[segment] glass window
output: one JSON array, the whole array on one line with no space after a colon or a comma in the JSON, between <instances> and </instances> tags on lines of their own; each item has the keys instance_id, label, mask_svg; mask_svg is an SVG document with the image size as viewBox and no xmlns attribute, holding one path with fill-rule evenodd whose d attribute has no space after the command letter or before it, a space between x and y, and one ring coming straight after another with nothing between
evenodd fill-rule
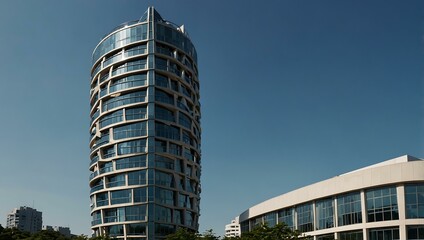
<instances>
[{"instance_id":1,"label":"glass window","mask_svg":"<svg viewBox=\"0 0 424 240\"><path fill-rule=\"evenodd\" d=\"M118 143L117 147L118 155L121 155L135 153L145 153L146 151L146 139L142 139L138 140L130 141Z\"/></svg>"},{"instance_id":2,"label":"glass window","mask_svg":"<svg viewBox=\"0 0 424 240\"><path fill-rule=\"evenodd\" d=\"M110 146L112 147L109 147L102 149L103 158L107 158L114 157L115 155L115 150L114 146Z\"/></svg>"},{"instance_id":3,"label":"glass window","mask_svg":"<svg viewBox=\"0 0 424 240\"><path fill-rule=\"evenodd\" d=\"M96 140L96 144L93 147L93 149L106 144L109 143L109 134L106 132L102 132L101 135L101 137Z\"/></svg>"},{"instance_id":4,"label":"glass window","mask_svg":"<svg viewBox=\"0 0 424 240\"><path fill-rule=\"evenodd\" d=\"M96 191L100 190L104 188L103 181L104 180L98 179L100 180L96 180L94 183L92 189L91 187L90 193L92 193Z\"/></svg>"},{"instance_id":5,"label":"glass window","mask_svg":"<svg viewBox=\"0 0 424 240\"><path fill-rule=\"evenodd\" d=\"M188 178L186 178L186 189L188 192L195 193L196 187L196 183L192 180L191 180Z\"/></svg>"},{"instance_id":6,"label":"glass window","mask_svg":"<svg viewBox=\"0 0 424 240\"><path fill-rule=\"evenodd\" d=\"M156 86L158 86L168 88L169 82L168 83L168 78L166 76L156 73L155 74L155 80Z\"/></svg>"},{"instance_id":7,"label":"glass window","mask_svg":"<svg viewBox=\"0 0 424 240\"><path fill-rule=\"evenodd\" d=\"M132 199L131 189L125 189L127 190L112 191L111 194L111 203L112 205L115 204L130 203Z\"/></svg>"},{"instance_id":8,"label":"glass window","mask_svg":"<svg viewBox=\"0 0 424 240\"><path fill-rule=\"evenodd\" d=\"M306 203L308 204L301 205L297 207L296 206L297 218L297 222L298 230L302 232L306 232L313 231L314 229L313 218L313 214L312 203Z\"/></svg>"},{"instance_id":9,"label":"glass window","mask_svg":"<svg viewBox=\"0 0 424 240\"><path fill-rule=\"evenodd\" d=\"M278 213L278 223L285 223L289 228L293 229L294 227L294 208L288 208L286 209L280 210Z\"/></svg>"},{"instance_id":10,"label":"glass window","mask_svg":"<svg viewBox=\"0 0 424 240\"><path fill-rule=\"evenodd\" d=\"M173 174L169 173L167 173L159 171L155 171L155 183L162 186L169 187L173 188L175 186L174 181L174 179Z\"/></svg>"},{"instance_id":11,"label":"glass window","mask_svg":"<svg viewBox=\"0 0 424 240\"><path fill-rule=\"evenodd\" d=\"M147 136L147 122L145 121L143 122L139 122L131 124L129 124L117 127L113 129L114 139L116 140L128 138L143 136Z\"/></svg>"},{"instance_id":12,"label":"glass window","mask_svg":"<svg viewBox=\"0 0 424 240\"><path fill-rule=\"evenodd\" d=\"M407 239L410 240L424 240L424 226L422 225L418 226L407 226Z\"/></svg>"},{"instance_id":13,"label":"glass window","mask_svg":"<svg viewBox=\"0 0 424 240\"><path fill-rule=\"evenodd\" d=\"M146 91L144 90L142 91L134 92L126 94L111 98L103 102L102 109L102 111L106 111L125 105L135 103L145 102L146 98Z\"/></svg>"},{"instance_id":14,"label":"glass window","mask_svg":"<svg viewBox=\"0 0 424 240\"><path fill-rule=\"evenodd\" d=\"M117 159L116 162L116 168L117 170L131 168L146 167L146 155L141 155L132 157Z\"/></svg>"},{"instance_id":15,"label":"glass window","mask_svg":"<svg viewBox=\"0 0 424 240\"><path fill-rule=\"evenodd\" d=\"M406 214L406 218L424 218L424 184L407 184L409 185L405 185L405 194Z\"/></svg>"},{"instance_id":16,"label":"glass window","mask_svg":"<svg viewBox=\"0 0 424 240\"><path fill-rule=\"evenodd\" d=\"M102 97L108 94L108 86L109 85L105 84L101 86L100 87L100 97ZM96 100L98 99L94 100L94 103Z\"/></svg>"},{"instance_id":17,"label":"glass window","mask_svg":"<svg viewBox=\"0 0 424 240\"><path fill-rule=\"evenodd\" d=\"M146 202L147 200L147 188L135 188L133 191L134 202Z\"/></svg>"},{"instance_id":18,"label":"glass window","mask_svg":"<svg viewBox=\"0 0 424 240\"><path fill-rule=\"evenodd\" d=\"M90 113L90 125L92 125L95 119L99 116L100 112L98 106L98 104L95 104L98 98L97 95L97 91L95 94L95 100L91 103L90 104L91 107L93 107L93 105L96 105L96 111L91 115Z\"/></svg>"},{"instance_id":19,"label":"glass window","mask_svg":"<svg viewBox=\"0 0 424 240\"><path fill-rule=\"evenodd\" d=\"M179 224L183 225L184 223L182 210L174 210L174 222L175 224Z\"/></svg>"},{"instance_id":20,"label":"glass window","mask_svg":"<svg viewBox=\"0 0 424 240\"><path fill-rule=\"evenodd\" d=\"M180 146L176 144L170 143L169 146L169 153L176 155L181 156L182 152L182 150L181 146Z\"/></svg>"},{"instance_id":21,"label":"glass window","mask_svg":"<svg viewBox=\"0 0 424 240\"><path fill-rule=\"evenodd\" d=\"M91 166L92 165L98 161L99 157L98 155L93 155L95 156L91 156L91 160L89 165Z\"/></svg>"},{"instance_id":22,"label":"glass window","mask_svg":"<svg viewBox=\"0 0 424 240\"><path fill-rule=\"evenodd\" d=\"M107 57L103 64L103 67L107 67L109 65L122 59L122 55L120 51L112 55Z\"/></svg>"},{"instance_id":23,"label":"glass window","mask_svg":"<svg viewBox=\"0 0 424 240\"><path fill-rule=\"evenodd\" d=\"M123 225L114 225L106 227L106 232L107 236L111 237L122 236L124 235L124 232Z\"/></svg>"},{"instance_id":24,"label":"glass window","mask_svg":"<svg viewBox=\"0 0 424 240\"><path fill-rule=\"evenodd\" d=\"M194 151L193 150L186 148L184 148L184 157L191 161L194 161L194 153L193 155Z\"/></svg>"},{"instance_id":25,"label":"glass window","mask_svg":"<svg viewBox=\"0 0 424 240\"><path fill-rule=\"evenodd\" d=\"M162 54L173 57L173 54L172 49L171 49L165 45L157 43L156 46L156 52Z\"/></svg>"},{"instance_id":26,"label":"glass window","mask_svg":"<svg viewBox=\"0 0 424 240\"><path fill-rule=\"evenodd\" d=\"M128 57L139 55L147 53L147 47L144 43L143 45L139 45L135 47L130 48L125 50L125 56Z\"/></svg>"},{"instance_id":27,"label":"glass window","mask_svg":"<svg viewBox=\"0 0 424 240\"><path fill-rule=\"evenodd\" d=\"M132 224L127 224L126 227L127 227L126 231L127 235L146 235L146 225L143 223L134 223Z\"/></svg>"},{"instance_id":28,"label":"glass window","mask_svg":"<svg viewBox=\"0 0 424 240\"><path fill-rule=\"evenodd\" d=\"M129 172L128 174L128 185L145 185L146 183L146 170L142 170L140 171Z\"/></svg>"},{"instance_id":29,"label":"glass window","mask_svg":"<svg viewBox=\"0 0 424 240\"><path fill-rule=\"evenodd\" d=\"M96 207L104 206L109 205L108 198L108 193L106 192L104 193L100 193L96 195Z\"/></svg>"},{"instance_id":30,"label":"glass window","mask_svg":"<svg viewBox=\"0 0 424 240\"><path fill-rule=\"evenodd\" d=\"M185 143L193 146L193 143L194 141L190 135L190 132L183 130L182 141Z\"/></svg>"},{"instance_id":31,"label":"glass window","mask_svg":"<svg viewBox=\"0 0 424 240\"><path fill-rule=\"evenodd\" d=\"M191 57L192 57L195 62L197 62L197 54L195 49L189 38L185 37L181 32L172 28L158 23L157 25L156 23L156 36L158 40L166 42L175 46L181 49Z\"/></svg>"},{"instance_id":32,"label":"glass window","mask_svg":"<svg viewBox=\"0 0 424 240\"><path fill-rule=\"evenodd\" d=\"M335 239L334 234L327 234L325 235L321 235L316 237L317 240L333 240Z\"/></svg>"},{"instance_id":33,"label":"glass window","mask_svg":"<svg viewBox=\"0 0 424 240\"><path fill-rule=\"evenodd\" d=\"M330 228L334 227L334 204L333 199L324 199L316 202L315 206L316 208L316 218L317 224L316 228L319 229L323 229Z\"/></svg>"},{"instance_id":34,"label":"glass window","mask_svg":"<svg viewBox=\"0 0 424 240\"><path fill-rule=\"evenodd\" d=\"M191 126L192 122L190 118L191 117L189 117L185 114L181 112L179 112L179 124L189 129L191 129Z\"/></svg>"},{"instance_id":35,"label":"glass window","mask_svg":"<svg viewBox=\"0 0 424 240\"><path fill-rule=\"evenodd\" d=\"M99 123L101 128L105 127L109 125L123 121L123 109L116 111L103 116L100 120Z\"/></svg>"},{"instance_id":36,"label":"glass window","mask_svg":"<svg viewBox=\"0 0 424 240\"><path fill-rule=\"evenodd\" d=\"M172 95L158 89L155 89L155 101L156 101L169 104L174 105L174 97Z\"/></svg>"},{"instance_id":37,"label":"glass window","mask_svg":"<svg viewBox=\"0 0 424 240\"><path fill-rule=\"evenodd\" d=\"M383 187L385 188L371 189L366 191L366 198L367 208L368 222L375 222L380 221L395 220L399 219L398 212L397 200L396 187Z\"/></svg>"},{"instance_id":38,"label":"glass window","mask_svg":"<svg viewBox=\"0 0 424 240\"><path fill-rule=\"evenodd\" d=\"M126 62L118 66L112 70L112 76L114 76L128 72L147 68L147 59L145 58L141 59L135 60L134 61Z\"/></svg>"},{"instance_id":39,"label":"glass window","mask_svg":"<svg viewBox=\"0 0 424 240\"><path fill-rule=\"evenodd\" d=\"M96 65L96 66L91 75L91 77L93 77L99 72L101 68L101 64L99 63L97 64Z\"/></svg>"},{"instance_id":40,"label":"glass window","mask_svg":"<svg viewBox=\"0 0 424 240\"><path fill-rule=\"evenodd\" d=\"M251 224L252 228L253 229L257 228L263 225L263 217L261 216L259 217L257 217L251 220Z\"/></svg>"},{"instance_id":41,"label":"glass window","mask_svg":"<svg viewBox=\"0 0 424 240\"><path fill-rule=\"evenodd\" d=\"M270 227L272 227L276 225L277 217L275 212L270 212L272 213L267 213L264 217L264 223L268 225Z\"/></svg>"},{"instance_id":42,"label":"glass window","mask_svg":"<svg viewBox=\"0 0 424 240\"><path fill-rule=\"evenodd\" d=\"M155 235L158 236L166 236L175 232L175 226L173 225L157 223L155 225Z\"/></svg>"},{"instance_id":43,"label":"glass window","mask_svg":"<svg viewBox=\"0 0 424 240\"><path fill-rule=\"evenodd\" d=\"M380 229L370 229L369 232L369 240L400 240L399 235L399 228L382 228Z\"/></svg>"},{"instance_id":44,"label":"glass window","mask_svg":"<svg viewBox=\"0 0 424 240\"><path fill-rule=\"evenodd\" d=\"M103 72L100 76L100 83L104 82L105 80L109 78L110 74L109 76L109 68L108 71Z\"/></svg>"},{"instance_id":45,"label":"glass window","mask_svg":"<svg viewBox=\"0 0 424 240\"><path fill-rule=\"evenodd\" d=\"M155 65L156 69L164 70L167 71L167 60L159 57L155 57Z\"/></svg>"},{"instance_id":46,"label":"glass window","mask_svg":"<svg viewBox=\"0 0 424 240\"><path fill-rule=\"evenodd\" d=\"M178 207L191 208L191 204L188 196L183 194L179 194L178 197Z\"/></svg>"},{"instance_id":47,"label":"glass window","mask_svg":"<svg viewBox=\"0 0 424 240\"><path fill-rule=\"evenodd\" d=\"M179 86L177 81L171 80L171 89L177 92L179 92Z\"/></svg>"},{"instance_id":48,"label":"glass window","mask_svg":"<svg viewBox=\"0 0 424 240\"><path fill-rule=\"evenodd\" d=\"M130 120L143 119L147 118L147 112L146 107L139 107L135 108L129 108L125 110L125 114L126 120Z\"/></svg>"},{"instance_id":49,"label":"glass window","mask_svg":"<svg viewBox=\"0 0 424 240\"><path fill-rule=\"evenodd\" d=\"M162 156L158 155L155 155L155 163L156 167L160 168L171 169L169 170L174 170L174 160L167 157Z\"/></svg>"},{"instance_id":50,"label":"glass window","mask_svg":"<svg viewBox=\"0 0 424 240\"><path fill-rule=\"evenodd\" d=\"M186 225L191 226L193 226L195 217L195 214L189 211L186 211Z\"/></svg>"},{"instance_id":51,"label":"glass window","mask_svg":"<svg viewBox=\"0 0 424 240\"><path fill-rule=\"evenodd\" d=\"M361 231L351 231L349 232L341 232L340 235L340 240L363 240L363 232Z\"/></svg>"},{"instance_id":52,"label":"glass window","mask_svg":"<svg viewBox=\"0 0 424 240\"><path fill-rule=\"evenodd\" d=\"M128 221L144 221L146 218L146 205L135 205L137 206L133 206L125 207L125 220Z\"/></svg>"},{"instance_id":53,"label":"glass window","mask_svg":"<svg viewBox=\"0 0 424 240\"><path fill-rule=\"evenodd\" d=\"M175 122L175 115L173 111L169 110L166 108L156 105L155 108L155 118L158 119L173 122Z\"/></svg>"},{"instance_id":54,"label":"glass window","mask_svg":"<svg viewBox=\"0 0 424 240\"><path fill-rule=\"evenodd\" d=\"M354 193L351 193L343 195L337 197L338 222L338 225L341 226L353 224L362 223L361 203L361 199L359 191Z\"/></svg>"},{"instance_id":55,"label":"glass window","mask_svg":"<svg viewBox=\"0 0 424 240\"><path fill-rule=\"evenodd\" d=\"M95 211L97 212L93 212L91 225L93 225L91 226L97 225L102 223L101 212L102 211Z\"/></svg>"},{"instance_id":56,"label":"glass window","mask_svg":"<svg viewBox=\"0 0 424 240\"><path fill-rule=\"evenodd\" d=\"M158 122L155 122L155 124L156 136L176 140L180 140L180 129L177 127L172 126Z\"/></svg>"},{"instance_id":57,"label":"glass window","mask_svg":"<svg viewBox=\"0 0 424 240\"><path fill-rule=\"evenodd\" d=\"M155 193L155 199L157 203L174 206L174 193L173 191L157 187L156 186Z\"/></svg>"},{"instance_id":58,"label":"glass window","mask_svg":"<svg viewBox=\"0 0 424 240\"><path fill-rule=\"evenodd\" d=\"M111 93L125 89L126 89L139 86L143 86L147 85L147 74L143 73L145 74L140 74L128 76L127 77L119 78L113 81L110 87L109 93Z\"/></svg>"},{"instance_id":59,"label":"glass window","mask_svg":"<svg viewBox=\"0 0 424 240\"><path fill-rule=\"evenodd\" d=\"M172 223L172 218L171 209L167 208L157 205L155 205L155 220L157 221L169 223Z\"/></svg>"},{"instance_id":60,"label":"glass window","mask_svg":"<svg viewBox=\"0 0 424 240\"><path fill-rule=\"evenodd\" d=\"M101 56L110 51L114 49L119 48L130 43L142 40L147 39L147 24L141 24L143 25L138 25L130 28L126 28L119 31L111 35L102 41L96 48L93 53L93 63L98 60Z\"/></svg>"},{"instance_id":61,"label":"glass window","mask_svg":"<svg viewBox=\"0 0 424 240\"><path fill-rule=\"evenodd\" d=\"M185 86L181 85L181 87L182 93L190 99L191 99L191 90L187 89Z\"/></svg>"},{"instance_id":62,"label":"glass window","mask_svg":"<svg viewBox=\"0 0 424 240\"><path fill-rule=\"evenodd\" d=\"M167 152L167 145L165 141L155 140L155 148L156 152Z\"/></svg>"},{"instance_id":63,"label":"glass window","mask_svg":"<svg viewBox=\"0 0 424 240\"><path fill-rule=\"evenodd\" d=\"M122 186L125 186L125 176L124 174L120 174L118 175L107 177L107 185L106 183L107 188Z\"/></svg>"},{"instance_id":64,"label":"glass window","mask_svg":"<svg viewBox=\"0 0 424 240\"><path fill-rule=\"evenodd\" d=\"M113 208L111 209L105 209L104 212L104 223L114 222L123 221L124 221L125 212L125 208Z\"/></svg>"},{"instance_id":65,"label":"glass window","mask_svg":"<svg viewBox=\"0 0 424 240\"><path fill-rule=\"evenodd\" d=\"M240 227L241 233L244 233L249 232L249 222L248 220L240 223Z\"/></svg>"}]
</instances>

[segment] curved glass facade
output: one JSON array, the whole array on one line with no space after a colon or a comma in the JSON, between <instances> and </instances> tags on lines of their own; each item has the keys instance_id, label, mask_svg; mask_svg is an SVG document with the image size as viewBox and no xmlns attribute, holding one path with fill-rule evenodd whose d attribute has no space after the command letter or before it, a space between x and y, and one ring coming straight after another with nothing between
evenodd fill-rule
<instances>
[{"instance_id":1,"label":"curved glass facade","mask_svg":"<svg viewBox=\"0 0 424 240\"><path fill-rule=\"evenodd\" d=\"M197 68L197 52L184 30L164 20L153 8L149 8L141 19L121 26L109 34L98 44L93 53L93 64L91 72L90 110L90 189L92 228L94 235L106 235L120 239L161 239L181 226L196 231L198 227L200 192L200 136L201 132L200 121L199 84Z\"/></svg>"}]
</instances>

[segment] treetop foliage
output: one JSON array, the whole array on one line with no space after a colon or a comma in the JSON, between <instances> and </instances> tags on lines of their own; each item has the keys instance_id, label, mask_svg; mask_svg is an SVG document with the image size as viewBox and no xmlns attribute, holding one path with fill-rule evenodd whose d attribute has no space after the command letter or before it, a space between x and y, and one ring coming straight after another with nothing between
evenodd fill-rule
<instances>
[{"instance_id":1,"label":"treetop foliage","mask_svg":"<svg viewBox=\"0 0 424 240\"><path fill-rule=\"evenodd\" d=\"M247 233L243 233L241 237L233 237L229 238L225 237L221 240L297 240L308 239L308 237L303 235L297 230L293 230L285 224L280 223L272 227L265 225L259 226ZM218 240L221 238L215 235L212 230L208 230L202 234L192 232L187 230L183 228L179 228L176 233L167 236L166 240Z\"/></svg>"},{"instance_id":2,"label":"treetop foliage","mask_svg":"<svg viewBox=\"0 0 424 240\"><path fill-rule=\"evenodd\" d=\"M43 230L39 232L32 234L28 232L22 231L16 228L3 228L0 224L0 240L111 240L111 238L107 237L96 237L88 238L87 236L83 235L77 236L67 237L60 233L56 231L48 230Z\"/></svg>"},{"instance_id":3,"label":"treetop foliage","mask_svg":"<svg viewBox=\"0 0 424 240\"><path fill-rule=\"evenodd\" d=\"M233 237L231 238L223 237L222 240L297 240L308 239L308 237L301 234L298 230L293 230L285 224L278 224L270 228L268 225L259 226L247 233L243 233L241 237ZM0 224L0 240L73 240L111 240L111 238L106 236L91 237L91 238L84 235L67 237L57 231L45 230L32 234L21 231L15 228L3 228ZM202 234L190 231L184 228L179 228L176 232L167 236L165 240L219 240L222 239L214 234L213 230L207 230Z\"/></svg>"}]
</instances>

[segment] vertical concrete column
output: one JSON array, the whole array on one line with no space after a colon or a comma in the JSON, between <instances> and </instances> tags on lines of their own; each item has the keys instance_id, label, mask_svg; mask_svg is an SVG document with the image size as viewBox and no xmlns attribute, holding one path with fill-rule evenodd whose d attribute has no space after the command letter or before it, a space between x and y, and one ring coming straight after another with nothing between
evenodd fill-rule
<instances>
[{"instance_id":1,"label":"vertical concrete column","mask_svg":"<svg viewBox=\"0 0 424 240\"><path fill-rule=\"evenodd\" d=\"M361 208L362 222L365 226L365 224L367 221L367 215L366 204L366 200L365 191L363 190L361 190L360 194L361 204ZM363 240L368 240L367 230L365 227L363 230Z\"/></svg>"},{"instance_id":2,"label":"vertical concrete column","mask_svg":"<svg viewBox=\"0 0 424 240\"><path fill-rule=\"evenodd\" d=\"M292 225L294 225L294 229L298 229L297 218L297 212L296 207L293 207L293 212L294 210L293 215L294 224Z\"/></svg>"},{"instance_id":3,"label":"vertical concrete column","mask_svg":"<svg viewBox=\"0 0 424 240\"><path fill-rule=\"evenodd\" d=\"M318 223L316 209L316 205L314 200L312 203L313 219L312 218L313 226L313 231L315 231L315 229L318 229Z\"/></svg>"},{"instance_id":4,"label":"vertical concrete column","mask_svg":"<svg viewBox=\"0 0 424 240\"><path fill-rule=\"evenodd\" d=\"M334 227L338 227L339 223L338 225L338 214L337 203L337 199L338 198L334 197L333 204L333 213L334 223ZM336 235L336 239L338 239L337 237Z\"/></svg>"},{"instance_id":5,"label":"vertical concrete column","mask_svg":"<svg viewBox=\"0 0 424 240\"><path fill-rule=\"evenodd\" d=\"M397 194L397 199L399 218L399 235L400 239L407 239L405 219L406 219L405 204L405 190L403 185L398 185L396 190Z\"/></svg>"}]
</instances>

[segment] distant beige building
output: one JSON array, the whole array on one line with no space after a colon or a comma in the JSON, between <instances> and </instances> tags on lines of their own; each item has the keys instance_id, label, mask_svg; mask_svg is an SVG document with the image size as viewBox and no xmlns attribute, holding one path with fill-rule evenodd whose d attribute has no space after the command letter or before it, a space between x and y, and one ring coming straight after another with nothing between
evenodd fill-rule
<instances>
[{"instance_id":1,"label":"distant beige building","mask_svg":"<svg viewBox=\"0 0 424 240\"><path fill-rule=\"evenodd\" d=\"M62 234L67 237L71 237L71 232L69 227L54 226L46 225L42 227L42 230L47 230L56 231Z\"/></svg>"},{"instance_id":2,"label":"distant beige building","mask_svg":"<svg viewBox=\"0 0 424 240\"><path fill-rule=\"evenodd\" d=\"M13 209L12 212L7 215L7 220L6 227L9 228L16 228L22 231L31 232L29 233L34 233L42 230L42 212L38 211L35 209L28 207L24 206L22 207Z\"/></svg>"}]
</instances>

